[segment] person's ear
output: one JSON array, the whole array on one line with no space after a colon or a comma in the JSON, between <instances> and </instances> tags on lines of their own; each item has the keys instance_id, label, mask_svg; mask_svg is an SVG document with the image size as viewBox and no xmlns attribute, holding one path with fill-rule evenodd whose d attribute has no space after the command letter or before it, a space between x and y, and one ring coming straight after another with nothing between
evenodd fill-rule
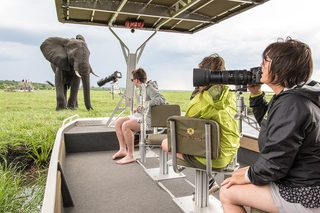
<instances>
[{"instance_id":1,"label":"person's ear","mask_svg":"<svg viewBox=\"0 0 320 213\"><path fill-rule=\"evenodd\" d=\"M40 48L45 58L51 63L65 70L70 70L70 66L68 60L67 52L65 47L69 41L69 39L62 38L58 37L51 37L47 39L41 44Z\"/></svg>"}]
</instances>

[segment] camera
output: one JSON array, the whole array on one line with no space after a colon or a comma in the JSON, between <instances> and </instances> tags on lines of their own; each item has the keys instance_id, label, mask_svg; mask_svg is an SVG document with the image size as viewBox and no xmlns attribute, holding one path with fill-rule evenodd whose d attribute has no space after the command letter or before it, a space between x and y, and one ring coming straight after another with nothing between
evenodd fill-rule
<instances>
[{"instance_id":1,"label":"camera","mask_svg":"<svg viewBox=\"0 0 320 213\"><path fill-rule=\"evenodd\" d=\"M252 85L261 84L260 80L262 72L261 71L261 67L255 67L248 70L235 70L215 71L213 72L209 70L205 69L201 69L195 68L193 71L193 84L195 87L202 86L206 86L212 84L219 84L240 85L246 85L250 84Z\"/></svg>"},{"instance_id":2,"label":"camera","mask_svg":"<svg viewBox=\"0 0 320 213\"><path fill-rule=\"evenodd\" d=\"M122 78L122 76L121 72L117 71L114 72L114 73L109 76L106 77L101 79L98 82L97 80L97 85L100 87L107 83L111 81L114 82L115 82L120 78Z\"/></svg>"}]
</instances>

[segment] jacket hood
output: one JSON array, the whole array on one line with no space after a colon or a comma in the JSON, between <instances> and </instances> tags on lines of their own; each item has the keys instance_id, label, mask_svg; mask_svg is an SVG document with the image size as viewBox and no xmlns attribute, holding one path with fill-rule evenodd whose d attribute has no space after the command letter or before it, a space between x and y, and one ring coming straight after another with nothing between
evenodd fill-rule
<instances>
[{"instance_id":1,"label":"jacket hood","mask_svg":"<svg viewBox=\"0 0 320 213\"><path fill-rule=\"evenodd\" d=\"M155 88L156 89L158 89L158 86L157 81L149 80L148 82L147 80L146 86L151 86Z\"/></svg>"},{"instance_id":2,"label":"jacket hood","mask_svg":"<svg viewBox=\"0 0 320 213\"><path fill-rule=\"evenodd\" d=\"M206 90L201 93L198 93L189 103L188 108L186 114L190 117L199 117L203 112L203 116L208 116L205 114L209 113L209 115L213 111L218 112L222 110L230 109L233 112L231 113L236 112L236 107L234 94L230 92L228 86L223 86L220 90L218 86L213 86L208 90Z\"/></svg>"},{"instance_id":3,"label":"jacket hood","mask_svg":"<svg viewBox=\"0 0 320 213\"><path fill-rule=\"evenodd\" d=\"M301 87L296 87L296 88L285 91L283 94L288 93L292 93L300 95L310 100L316 105L320 108L320 83L318 82L312 81L306 84Z\"/></svg>"}]
</instances>

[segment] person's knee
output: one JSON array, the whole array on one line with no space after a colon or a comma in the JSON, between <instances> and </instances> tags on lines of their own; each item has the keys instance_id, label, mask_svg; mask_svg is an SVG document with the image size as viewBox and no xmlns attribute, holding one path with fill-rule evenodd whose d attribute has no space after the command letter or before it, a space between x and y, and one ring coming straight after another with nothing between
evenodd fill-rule
<instances>
[{"instance_id":1,"label":"person's knee","mask_svg":"<svg viewBox=\"0 0 320 213\"><path fill-rule=\"evenodd\" d=\"M123 123L126 122L126 118L119 118L119 119L115 121L115 127L116 129L120 129L121 130Z\"/></svg>"},{"instance_id":2,"label":"person's knee","mask_svg":"<svg viewBox=\"0 0 320 213\"><path fill-rule=\"evenodd\" d=\"M123 123L121 127L122 131L124 132L131 131L132 133L131 126L130 122L127 121Z\"/></svg>"},{"instance_id":3,"label":"person's knee","mask_svg":"<svg viewBox=\"0 0 320 213\"><path fill-rule=\"evenodd\" d=\"M133 120L129 120L125 121L122 125L122 131L130 131L134 133L138 132L139 130L140 132L140 124L136 122L138 121Z\"/></svg>"},{"instance_id":4,"label":"person's knee","mask_svg":"<svg viewBox=\"0 0 320 213\"><path fill-rule=\"evenodd\" d=\"M118 119L115 123L115 128L117 129L121 129L122 121L121 123Z\"/></svg>"},{"instance_id":5,"label":"person's knee","mask_svg":"<svg viewBox=\"0 0 320 213\"><path fill-rule=\"evenodd\" d=\"M231 188L228 188L228 190L225 186L221 186L219 196L221 203L231 203L231 196L230 198L231 192Z\"/></svg>"},{"instance_id":6,"label":"person's knee","mask_svg":"<svg viewBox=\"0 0 320 213\"><path fill-rule=\"evenodd\" d=\"M161 144L162 150L166 152L168 152L168 143L167 139L164 139Z\"/></svg>"}]
</instances>

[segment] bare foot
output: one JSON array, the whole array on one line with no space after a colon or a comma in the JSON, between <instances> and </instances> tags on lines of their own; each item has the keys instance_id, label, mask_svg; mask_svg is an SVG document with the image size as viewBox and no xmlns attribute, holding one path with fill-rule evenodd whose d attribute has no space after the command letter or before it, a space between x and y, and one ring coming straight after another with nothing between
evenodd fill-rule
<instances>
[{"instance_id":1,"label":"bare foot","mask_svg":"<svg viewBox=\"0 0 320 213\"><path fill-rule=\"evenodd\" d=\"M126 156L120 160L119 160L115 163L119 164L123 164L121 165L131 163L136 161L137 160L133 157L126 155L128 156Z\"/></svg>"},{"instance_id":2,"label":"bare foot","mask_svg":"<svg viewBox=\"0 0 320 213\"><path fill-rule=\"evenodd\" d=\"M127 154L127 152L125 151L120 150L112 156L112 159L115 160L116 159L125 157Z\"/></svg>"}]
</instances>

